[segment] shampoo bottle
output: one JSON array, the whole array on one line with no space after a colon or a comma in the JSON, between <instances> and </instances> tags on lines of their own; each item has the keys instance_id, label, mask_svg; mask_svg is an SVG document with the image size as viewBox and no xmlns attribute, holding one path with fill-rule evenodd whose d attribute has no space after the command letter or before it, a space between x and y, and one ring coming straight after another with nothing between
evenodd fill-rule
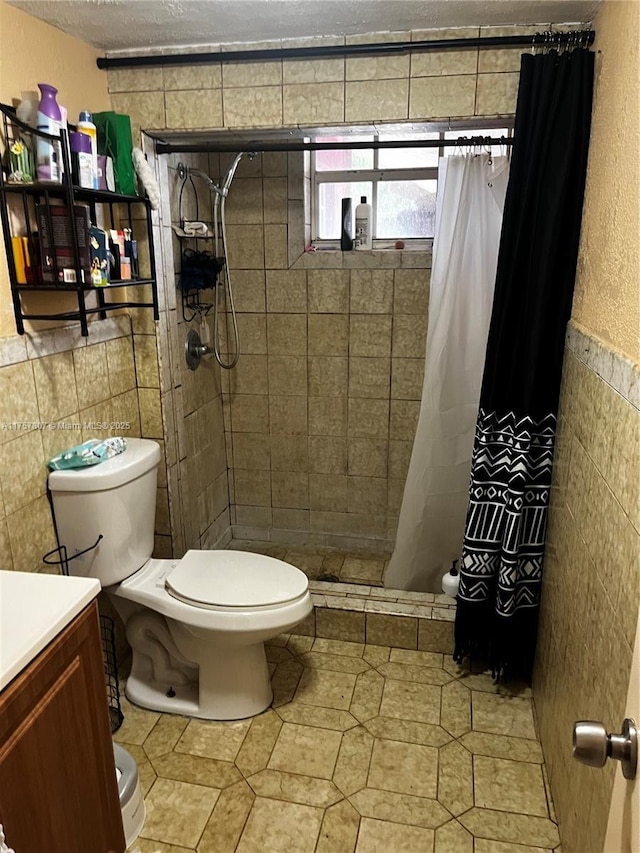
<instances>
[{"instance_id":1,"label":"shampoo bottle","mask_svg":"<svg viewBox=\"0 0 640 853\"><path fill-rule=\"evenodd\" d=\"M442 577L442 588L444 593L452 598L456 598L458 593L460 581L459 571L458 571L457 566L458 560L454 560L451 569Z\"/></svg>"},{"instance_id":2,"label":"shampoo bottle","mask_svg":"<svg viewBox=\"0 0 640 853\"><path fill-rule=\"evenodd\" d=\"M97 144L97 129L95 125L92 121L92 116L90 112L86 111L81 111L79 115L79 120L77 124L77 130L82 133L87 135L91 140L92 171L93 183L93 188L98 190L99 186L98 155Z\"/></svg>"},{"instance_id":3,"label":"shampoo bottle","mask_svg":"<svg viewBox=\"0 0 640 853\"><path fill-rule=\"evenodd\" d=\"M361 203L356 206L355 215L355 222L356 226L355 233L354 247L359 250L372 250L372 233L371 229L372 213L372 207L367 202L366 196L361 196Z\"/></svg>"},{"instance_id":4,"label":"shampoo bottle","mask_svg":"<svg viewBox=\"0 0 640 853\"><path fill-rule=\"evenodd\" d=\"M38 137L36 145L37 159L37 175L39 180L61 183L62 174L61 143ZM37 117L37 129L51 135L59 137L62 121L62 115L56 99L57 89L50 85L39 82L38 87L41 93L41 98L38 106Z\"/></svg>"}]
</instances>

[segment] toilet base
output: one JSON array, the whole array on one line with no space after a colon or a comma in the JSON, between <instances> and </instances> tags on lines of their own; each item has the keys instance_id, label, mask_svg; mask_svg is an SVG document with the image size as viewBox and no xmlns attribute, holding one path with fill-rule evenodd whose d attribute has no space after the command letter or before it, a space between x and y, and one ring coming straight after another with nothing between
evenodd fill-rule
<instances>
[{"instance_id":1,"label":"toilet base","mask_svg":"<svg viewBox=\"0 0 640 853\"><path fill-rule=\"evenodd\" d=\"M264 646L262 642L249 645L229 647L208 646L206 658L199 665L199 682L182 685L164 684L132 674L127 680L125 691L127 698L135 704L152 710L211 720L231 720L248 718L261 713L271 704L273 696Z\"/></svg>"}]
</instances>

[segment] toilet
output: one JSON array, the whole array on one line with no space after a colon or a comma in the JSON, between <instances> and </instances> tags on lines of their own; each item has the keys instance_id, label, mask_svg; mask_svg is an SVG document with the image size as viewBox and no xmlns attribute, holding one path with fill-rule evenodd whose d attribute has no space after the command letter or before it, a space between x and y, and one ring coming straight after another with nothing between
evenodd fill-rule
<instances>
[{"instance_id":1,"label":"toilet","mask_svg":"<svg viewBox=\"0 0 640 853\"><path fill-rule=\"evenodd\" d=\"M157 473L161 450L155 441L128 438L125 452L93 467L49 472L49 484L59 543L67 548L70 574L98 578L123 620L132 650L132 665L125 691L129 700L147 709L215 720L241 719L256 715L268 707L273 700L264 642L296 626L313 610L306 574L282 561L255 553L227 550L189 550L181 560L152 559Z\"/></svg>"}]
</instances>

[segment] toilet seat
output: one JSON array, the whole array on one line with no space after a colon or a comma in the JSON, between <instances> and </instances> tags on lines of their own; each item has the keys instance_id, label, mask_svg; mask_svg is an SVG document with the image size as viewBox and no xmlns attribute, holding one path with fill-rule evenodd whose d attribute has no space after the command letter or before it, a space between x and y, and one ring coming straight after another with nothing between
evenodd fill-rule
<instances>
[{"instance_id":1,"label":"toilet seat","mask_svg":"<svg viewBox=\"0 0 640 853\"><path fill-rule=\"evenodd\" d=\"M165 578L165 589L172 597L194 607L213 610L256 610L281 606L299 600L308 593L308 580L305 574L293 566L282 561L266 556L249 552L228 550L208 551L190 550Z\"/></svg>"}]
</instances>

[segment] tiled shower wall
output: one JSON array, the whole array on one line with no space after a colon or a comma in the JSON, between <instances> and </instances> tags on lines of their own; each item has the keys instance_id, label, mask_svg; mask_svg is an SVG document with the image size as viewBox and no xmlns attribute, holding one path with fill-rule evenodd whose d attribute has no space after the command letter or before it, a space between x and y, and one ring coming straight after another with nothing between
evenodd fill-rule
<instances>
[{"instance_id":1,"label":"tiled shower wall","mask_svg":"<svg viewBox=\"0 0 640 853\"><path fill-rule=\"evenodd\" d=\"M602 770L587 768L571 758L571 732L575 719L601 719L609 729L618 730L624 715L632 653L640 601L640 377L638 366L573 325L567 340L560 405L552 497L534 689L539 724L563 839L563 847L571 853L602 853L615 767L611 761Z\"/></svg>"},{"instance_id":2,"label":"tiled shower wall","mask_svg":"<svg viewBox=\"0 0 640 853\"><path fill-rule=\"evenodd\" d=\"M223 378L228 461L232 474L232 519L235 537L385 550L392 547L422 391L427 318L430 253L402 251L304 253L305 219L303 153L266 156L243 162L230 192L227 208L229 258L238 312L241 357L237 367Z\"/></svg>"},{"instance_id":3,"label":"tiled shower wall","mask_svg":"<svg viewBox=\"0 0 640 853\"><path fill-rule=\"evenodd\" d=\"M220 453L220 411L217 372L210 362L191 377L183 373L181 352L185 329L177 307L171 265L180 253L169 231L179 187L174 168L180 158L218 176L229 161L176 155L158 158L159 177L171 187L159 219L167 301L161 304L159 389L148 389L164 420L170 527L161 530L159 555L219 540L227 517L242 537L272 537L302 542L350 544L388 550L392 544L421 391L430 259L425 253L396 252L303 254L308 217L302 157L266 156L242 162L228 200L229 262L233 274L243 353L237 369L223 376L231 512L226 516ZM267 128L364 122L510 116L514 112L521 50L447 52L389 57L175 67L109 71L108 78L114 109L131 115L134 129ZM512 34L550 28L543 24L526 28L492 28L363 34L346 41L365 42ZM342 38L262 43L262 47L342 43ZM236 50L247 45L224 45L221 49ZM203 481L203 464L211 468Z\"/></svg>"}]
</instances>

